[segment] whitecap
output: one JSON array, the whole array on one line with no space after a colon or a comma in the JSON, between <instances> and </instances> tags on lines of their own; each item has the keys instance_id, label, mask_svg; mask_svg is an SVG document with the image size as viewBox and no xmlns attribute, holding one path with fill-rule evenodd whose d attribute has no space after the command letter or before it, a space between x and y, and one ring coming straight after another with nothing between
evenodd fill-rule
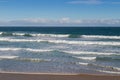
<instances>
[{"instance_id":1,"label":"whitecap","mask_svg":"<svg viewBox=\"0 0 120 80\"><path fill-rule=\"evenodd\" d=\"M64 34L30 34L33 36L38 36L42 37L40 36L45 37L61 37L59 38L64 37L68 37L70 35Z\"/></svg>"},{"instance_id":2,"label":"whitecap","mask_svg":"<svg viewBox=\"0 0 120 80\"><path fill-rule=\"evenodd\" d=\"M99 55L117 55L119 54L111 53L106 53L102 52L104 53L100 52L94 52L82 51L63 51L63 52L71 54L86 54Z\"/></svg>"},{"instance_id":3,"label":"whitecap","mask_svg":"<svg viewBox=\"0 0 120 80\"><path fill-rule=\"evenodd\" d=\"M78 64L85 66L87 66L89 63L78 62Z\"/></svg>"},{"instance_id":4,"label":"whitecap","mask_svg":"<svg viewBox=\"0 0 120 80\"><path fill-rule=\"evenodd\" d=\"M45 49L38 49L26 48L0 48L0 51L17 51L21 50L25 51L38 52L48 52L53 51L55 50Z\"/></svg>"},{"instance_id":5,"label":"whitecap","mask_svg":"<svg viewBox=\"0 0 120 80\"><path fill-rule=\"evenodd\" d=\"M120 74L120 72L110 71L99 70L95 70L97 71L106 73L113 74Z\"/></svg>"},{"instance_id":6,"label":"whitecap","mask_svg":"<svg viewBox=\"0 0 120 80\"><path fill-rule=\"evenodd\" d=\"M83 35L80 37L87 38L94 38L107 39L120 39L120 36L109 36L97 35Z\"/></svg>"},{"instance_id":7,"label":"whitecap","mask_svg":"<svg viewBox=\"0 0 120 80\"><path fill-rule=\"evenodd\" d=\"M0 51L14 51L21 50L21 48L0 48Z\"/></svg>"},{"instance_id":8,"label":"whitecap","mask_svg":"<svg viewBox=\"0 0 120 80\"><path fill-rule=\"evenodd\" d=\"M111 41L112 42L108 41L110 42L106 41L108 42L102 41L76 41L62 40L50 40L36 39L18 39L4 38L0 38L0 41L15 42L46 42L58 44L67 44L80 45L101 45L106 46L104 45L116 46L120 46L120 42L117 42Z\"/></svg>"},{"instance_id":9,"label":"whitecap","mask_svg":"<svg viewBox=\"0 0 120 80\"><path fill-rule=\"evenodd\" d=\"M34 58L16 58L15 60L21 61L25 61L36 62L47 62L52 61L50 59L46 59Z\"/></svg>"},{"instance_id":10,"label":"whitecap","mask_svg":"<svg viewBox=\"0 0 120 80\"><path fill-rule=\"evenodd\" d=\"M95 57L76 57L74 58L85 60L95 60L97 58Z\"/></svg>"},{"instance_id":11,"label":"whitecap","mask_svg":"<svg viewBox=\"0 0 120 80\"><path fill-rule=\"evenodd\" d=\"M20 57L18 56L0 56L0 59L14 59Z\"/></svg>"},{"instance_id":12,"label":"whitecap","mask_svg":"<svg viewBox=\"0 0 120 80\"><path fill-rule=\"evenodd\" d=\"M27 48L23 50L25 50L35 52L49 52L54 50L50 50L48 49L45 50L41 49L43 50L39 49L33 49Z\"/></svg>"}]
</instances>

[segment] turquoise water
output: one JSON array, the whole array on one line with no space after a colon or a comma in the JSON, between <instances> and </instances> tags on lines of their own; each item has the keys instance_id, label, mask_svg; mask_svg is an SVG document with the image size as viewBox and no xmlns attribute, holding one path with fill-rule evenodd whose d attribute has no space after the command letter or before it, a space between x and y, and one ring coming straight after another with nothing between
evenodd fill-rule
<instances>
[{"instance_id":1,"label":"turquoise water","mask_svg":"<svg viewBox=\"0 0 120 80\"><path fill-rule=\"evenodd\" d=\"M31 72L56 73L99 73L116 74L120 74L120 28L116 27L98 27L100 28L94 27L0 27L0 70L2 71L23 72Z\"/></svg>"}]
</instances>

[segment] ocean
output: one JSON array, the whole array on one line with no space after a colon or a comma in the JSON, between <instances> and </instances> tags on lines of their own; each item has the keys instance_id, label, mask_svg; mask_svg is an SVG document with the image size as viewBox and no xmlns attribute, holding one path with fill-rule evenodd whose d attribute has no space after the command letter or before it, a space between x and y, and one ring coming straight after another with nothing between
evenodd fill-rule
<instances>
[{"instance_id":1,"label":"ocean","mask_svg":"<svg viewBox=\"0 0 120 80\"><path fill-rule=\"evenodd\" d=\"M44 73L79 73L108 74L116 74L120 75L120 27L0 27L0 71L11 72L23 72Z\"/></svg>"}]
</instances>

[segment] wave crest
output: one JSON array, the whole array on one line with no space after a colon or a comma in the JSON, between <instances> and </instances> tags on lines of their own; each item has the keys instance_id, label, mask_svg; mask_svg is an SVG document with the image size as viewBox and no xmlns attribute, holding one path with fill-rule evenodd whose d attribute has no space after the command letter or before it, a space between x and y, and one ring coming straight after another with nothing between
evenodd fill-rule
<instances>
[{"instance_id":1,"label":"wave crest","mask_svg":"<svg viewBox=\"0 0 120 80\"><path fill-rule=\"evenodd\" d=\"M76 57L74 58L85 60L96 60L96 57Z\"/></svg>"},{"instance_id":2,"label":"wave crest","mask_svg":"<svg viewBox=\"0 0 120 80\"><path fill-rule=\"evenodd\" d=\"M46 59L34 58L17 58L14 60L22 61L35 62L47 62L52 61L50 59Z\"/></svg>"},{"instance_id":3,"label":"wave crest","mask_svg":"<svg viewBox=\"0 0 120 80\"><path fill-rule=\"evenodd\" d=\"M0 32L0 35L3 36L20 36L33 37L61 37L59 38L63 37L67 37L66 38L70 35L66 34L45 34L35 33L37 34L29 33L20 33L14 32L16 33L8 32Z\"/></svg>"},{"instance_id":4,"label":"wave crest","mask_svg":"<svg viewBox=\"0 0 120 80\"><path fill-rule=\"evenodd\" d=\"M120 39L120 36L109 36L97 35L83 35L80 37L87 38L94 38L107 39Z\"/></svg>"},{"instance_id":5,"label":"wave crest","mask_svg":"<svg viewBox=\"0 0 120 80\"><path fill-rule=\"evenodd\" d=\"M25 51L38 52L49 52L54 50L44 49L46 50L41 49L37 49L25 48L0 48L0 51L17 51L21 50Z\"/></svg>"},{"instance_id":6,"label":"wave crest","mask_svg":"<svg viewBox=\"0 0 120 80\"><path fill-rule=\"evenodd\" d=\"M63 52L71 54L85 54L98 55L118 55L120 54L112 53L107 53L97 52L93 52L81 51L63 51Z\"/></svg>"},{"instance_id":7,"label":"wave crest","mask_svg":"<svg viewBox=\"0 0 120 80\"><path fill-rule=\"evenodd\" d=\"M46 42L58 44L67 44L80 45L101 45L106 46L104 45L116 46L120 46L120 42L113 42L115 41L112 42L108 41L110 42L100 41L76 41L62 40L50 40L36 39L37 40L33 39L18 39L4 38L0 38L0 41L15 42Z\"/></svg>"},{"instance_id":8,"label":"wave crest","mask_svg":"<svg viewBox=\"0 0 120 80\"><path fill-rule=\"evenodd\" d=\"M0 59L15 59L19 57L20 56L0 56Z\"/></svg>"}]
</instances>

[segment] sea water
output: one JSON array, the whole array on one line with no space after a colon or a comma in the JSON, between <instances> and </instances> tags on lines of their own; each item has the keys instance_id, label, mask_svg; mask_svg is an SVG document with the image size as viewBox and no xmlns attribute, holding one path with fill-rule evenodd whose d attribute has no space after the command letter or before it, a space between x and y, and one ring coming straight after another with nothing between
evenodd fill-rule
<instances>
[{"instance_id":1,"label":"sea water","mask_svg":"<svg viewBox=\"0 0 120 80\"><path fill-rule=\"evenodd\" d=\"M24 72L45 73L100 73L115 74L119 74L120 76L120 28L118 27L36 27L32 26L34 27L0 27L0 71L13 72Z\"/></svg>"}]
</instances>

